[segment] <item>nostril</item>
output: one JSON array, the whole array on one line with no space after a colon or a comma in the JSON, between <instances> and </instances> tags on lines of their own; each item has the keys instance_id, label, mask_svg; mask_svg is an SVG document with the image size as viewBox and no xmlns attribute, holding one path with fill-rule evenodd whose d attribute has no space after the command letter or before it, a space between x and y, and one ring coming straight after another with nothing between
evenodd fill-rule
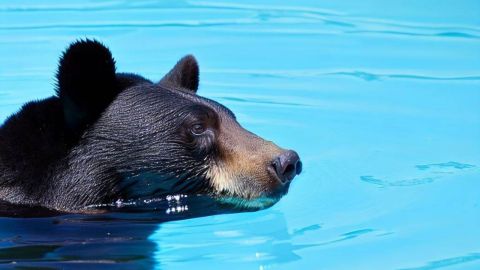
<instances>
[{"instance_id":1,"label":"nostril","mask_svg":"<svg viewBox=\"0 0 480 270\"><path fill-rule=\"evenodd\" d=\"M289 164L285 169L286 170L282 173L286 176L289 176L296 172L295 165Z\"/></svg>"},{"instance_id":2,"label":"nostril","mask_svg":"<svg viewBox=\"0 0 480 270\"><path fill-rule=\"evenodd\" d=\"M301 161L299 161L301 160L297 161L295 168L296 166L296 174L300 174L302 171L302 167L303 165Z\"/></svg>"},{"instance_id":3,"label":"nostril","mask_svg":"<svg viewBox=\"0 0 480 270\"><path fill-rule=\"evenodd\" d=\"M285 181L283 175L284 175L283 173L284 171L281 160L280 158L277 158L273 161L272 166L273 168L275 173L282 182L284 182Z\"/></svg>"}]
</instances>

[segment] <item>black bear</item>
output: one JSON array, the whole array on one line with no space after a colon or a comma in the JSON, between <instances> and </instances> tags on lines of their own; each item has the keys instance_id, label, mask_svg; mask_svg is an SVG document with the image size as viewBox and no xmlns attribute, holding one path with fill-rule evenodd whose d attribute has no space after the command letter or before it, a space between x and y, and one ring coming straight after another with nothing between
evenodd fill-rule
<instances>
[{"instance_id":1,"label":"black bear","mask_svg":"<svg viewBox=\"0 0 480 270\"><path fill-rule=\"evenodd\" d=\"M189 55L181 59L165 77L156 83L132 73L117 73L114 60L109 49L98 41L86 39L72 43L61 57L56 77L57 81L56 95L46 99L25 104L20 111L10 116L0 128L0 199L15 204L38 206L69 212L81 212L91 205L138 198L148 198L170 194L208 194L226 202L243 207L260 209L272 205L287 192L290 182L301 170L301 163L298 155L295 151L283 149L242 128L231 111L219 103L196 94L199 83L199 69L195 58Z\"/></svg>"}]
</instances>

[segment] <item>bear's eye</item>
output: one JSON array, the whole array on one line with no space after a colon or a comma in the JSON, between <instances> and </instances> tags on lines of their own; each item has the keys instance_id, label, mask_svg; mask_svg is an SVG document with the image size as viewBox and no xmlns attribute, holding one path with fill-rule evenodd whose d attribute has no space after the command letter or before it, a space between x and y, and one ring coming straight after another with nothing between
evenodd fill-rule
<instances>
[{"instance_id":1,"label":"bear's eye","mask_svg":"<svg viewBox=\"0 0 480 270\"><path fill-rule=\"evenodd\" d=\"M201 124L195 124L193 125L192 125L190 130L193 135L202 135L205 131L206 130L204 126Z\"/></svg>"}]
</instances>

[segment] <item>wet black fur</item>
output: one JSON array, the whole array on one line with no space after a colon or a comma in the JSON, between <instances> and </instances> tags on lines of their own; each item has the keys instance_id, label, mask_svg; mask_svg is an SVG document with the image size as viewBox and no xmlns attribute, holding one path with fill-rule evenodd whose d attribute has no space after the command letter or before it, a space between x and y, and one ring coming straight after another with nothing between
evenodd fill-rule
<instances>
[{"instance_id":1,"label":"wet black fur","mask_svg":"<svg viewBox=\"0 0 480 270\"><path fill-rule=\"evenodd\" d=\"M10 116L0 128L0 199L19 204L39 205L66 211L77 210L90 204L109 203L118 199L152 196L164 192L181 191L188 192L205 188L205 168L210 156L215 150L213 133L196 139L186 132L189 121L193 123L204 116L214 125L219 112L233 118L232 112L219 104L195 95L198 85L198 65L192 56L185 57L158 83L154 83L138 75L127 73L117 73L114 60L109 50L99 42L91 40L81 40L72 44L61 57L57 77L57 95L46 99L25 104L20 111Z\"/></svg>"}]
</instances>

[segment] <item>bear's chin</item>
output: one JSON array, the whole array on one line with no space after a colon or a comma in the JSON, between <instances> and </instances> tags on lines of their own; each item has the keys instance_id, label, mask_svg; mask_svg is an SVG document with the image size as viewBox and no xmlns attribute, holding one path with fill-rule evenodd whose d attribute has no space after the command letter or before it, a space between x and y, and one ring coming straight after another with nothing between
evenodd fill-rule
<instances>
[{"instance_id":1,"label":"bear's chin","mask_svg":"<svg viewBox=\"0 0 480 270\"><path fill-rule=\"evenodd\" d=\"M255 211L264 209L268 208L272 206L280 200L280 197L261 197L253 199L247 199L239 197L227 196L223 196L215 198L220 204L230 208L246 211Z\"/></svg>"}]
</instances>

